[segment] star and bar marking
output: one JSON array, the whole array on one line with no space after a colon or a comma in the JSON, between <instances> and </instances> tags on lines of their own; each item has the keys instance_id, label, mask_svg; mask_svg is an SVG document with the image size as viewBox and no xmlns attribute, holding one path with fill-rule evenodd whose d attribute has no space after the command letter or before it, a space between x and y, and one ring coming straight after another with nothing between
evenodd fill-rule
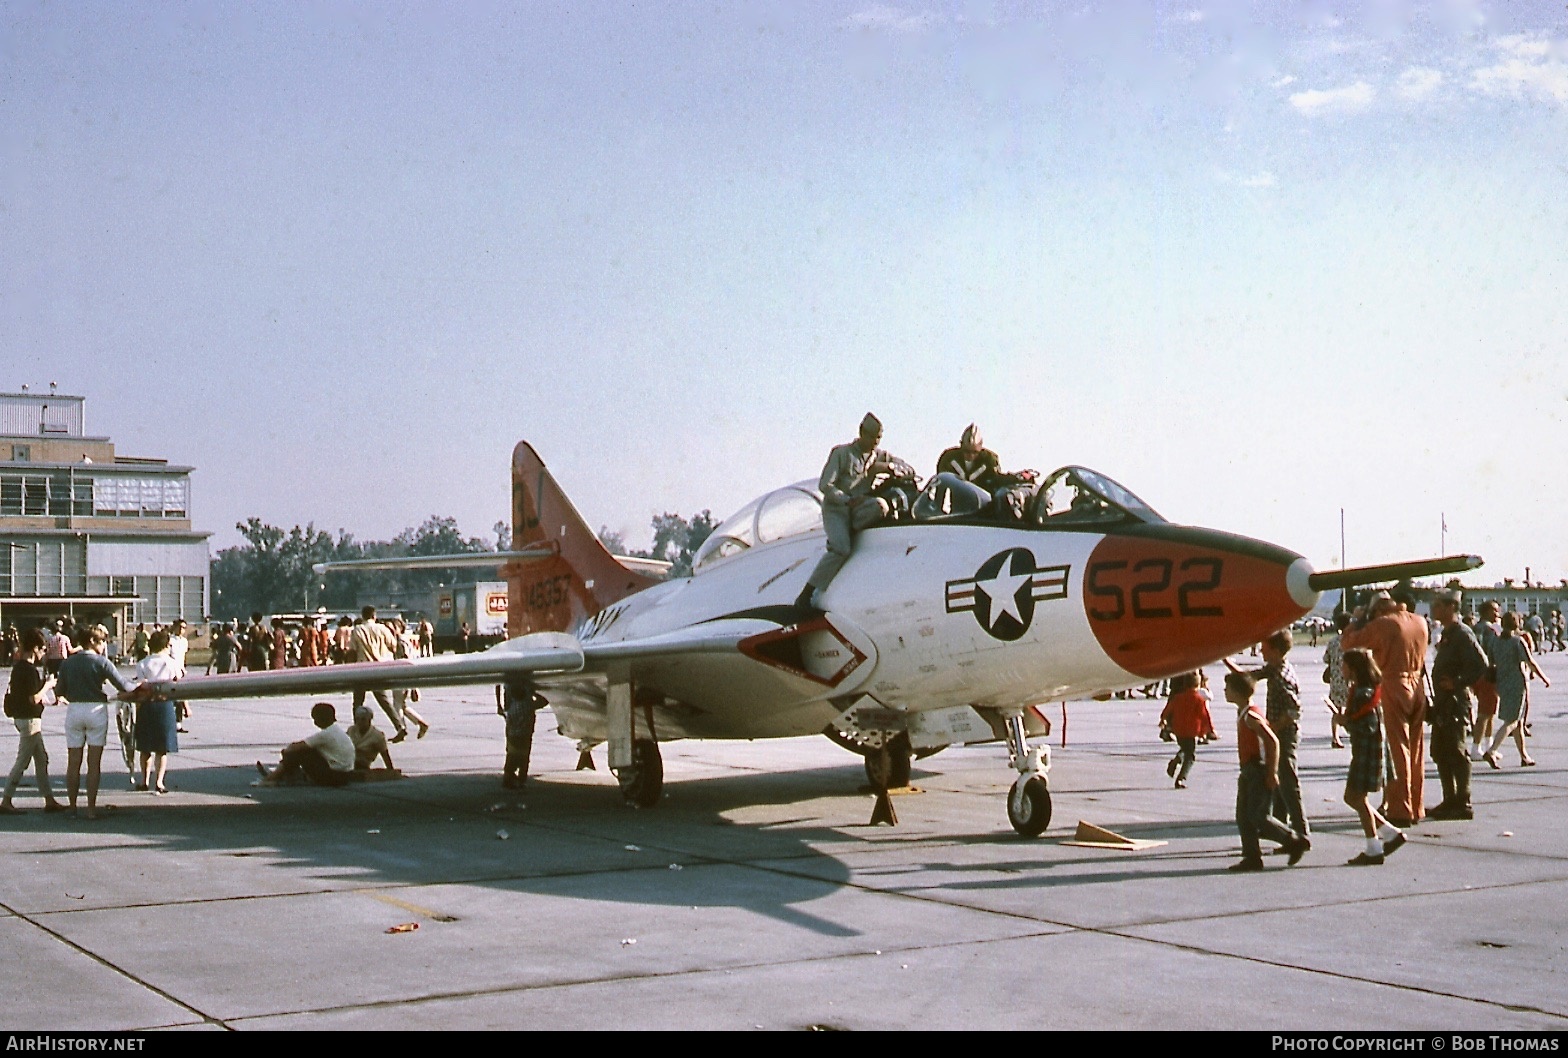
<instances>
[{"instance_id":1,"label":"star and bar marking","mask_svg":"<svg viewBox=\"0 0 1568 1058\"><path fill-rule=\"evenodd\" d=\"M1037 567L1033 552L1023 548L1011 548L990 557L971 578L947 581L944 589L947 613L972 612L981 628L994 638L1010 642L1019 638L1029 629L1037 602L1067 598L1070 565Z\"/></svg>"}]
</instances>

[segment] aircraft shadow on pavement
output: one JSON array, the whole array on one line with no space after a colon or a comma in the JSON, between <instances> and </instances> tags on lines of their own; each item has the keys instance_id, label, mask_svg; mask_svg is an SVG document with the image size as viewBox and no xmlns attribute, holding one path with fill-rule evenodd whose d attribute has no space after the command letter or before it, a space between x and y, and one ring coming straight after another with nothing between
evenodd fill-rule
<instances>
[{"instance_id":1,"label":"aircraft shadow on pavement","mask_svg":"<svg viewBox=\"0 0 1568 1058\"><path fill-rule=\"evenodd\" d=\"M158 853L238 858L275 875L254 893L411 885L467 885L585 900L674 906L742 908L830 936L855 936L860 931L811 913L806 906L842 890L851 871L831 850L866 848L869 839L898 840L899 832L857 826L870 811L870 797L853 796L862 775L859 766L683 779L669 783L663 804L651 811L624 807L610 775L531 779L525 791L502 790L494 774L448 773L331 788L310 786L254 787L254 767L189 767L168 773L169 796L130 792L124 771L105 769L98 820L43 814L30 790L20 799L30 811L10 822L0 834L65 835L90 841L30 852L147 856L155 871ZM783 819L768 808L799 805Z\"/></svg>"},{"instance_id":2,"label":"aircraft shadow on pavement","mask_svg":"<svg viewBox=\"0 0 1568 1058\"><path fill-rule=\"evenodd\" d=\"M836 854L903 846L902 866L860 868L870 874L903 870L1001 873L1004 877L953 879L943 886L957 890L1050 888L1214 874L1234 859L1235 850L1154 850L1138 853L1139 867L1116 866L1117 853L1043 854L1071 832L1060 825L1038 845L1001 826L989 833L954 833L937 826L867 827L870 804L858 763L845 766L671 779L660 807L645 812L623 806L609 774L548 773L521 791L502 790L494 773L439 773L330 789L311 786L257 788L254 768L215 766L171 770L169 797L127 792L125 772L105 769L106 802L119 805L95 822L30 811L0 833L62 834L96 843L61 843L59 854L101 851L155 858L160 852L233 858L270 875L265 885L242 887L258 895L389 886L478 886L518 893L637 905L742 908L828 936L852 936L860 932L809 907L851 885L855 871ZM1207 839L1235 836L1234 820L1227 818L1140 823L1117 827L1129 837ZM1000 861L940 862L942 845L1017 850ZM915 846L935 842L925 856Z\"/></svg>"}]
</instances>

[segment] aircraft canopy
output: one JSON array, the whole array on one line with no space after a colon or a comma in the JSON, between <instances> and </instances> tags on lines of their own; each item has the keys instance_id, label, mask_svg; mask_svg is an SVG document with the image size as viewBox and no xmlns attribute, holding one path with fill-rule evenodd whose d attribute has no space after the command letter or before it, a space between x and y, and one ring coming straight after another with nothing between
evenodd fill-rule
<instances>
[{"instance_id":1,"label":"aircraft canopy","mask_svg":"<svg viewBox=\"0 0 1568 1058\"><path fill-rule=\"evenodd\" d=\"M1148 523L1162 523L1167 521L1138 497L1113 480L1095 471L1079 466L1070 466L1059 469L1048 476L1037 491L1035 521L1040 524L1059 525L1086 523L1102 524L1132 521Z\"/></svg>"},{"instance_id":2,"label":"aircraft canopy","mask_svg":"<svg viewBox=\"0 0 1568 1058\"><path fill-rule=\"evenodd\" d=\"M1126 488L1095 471L1077 465L1059 469L1044 479L1030 504L1024 524L1030 526L1063 527L1078 525L1108 525L1130 522L1158 523L1166 520ZM747 504L715 528L694 555L693 572L699 572L720 560L760 545L822 529L821 500L815 481L809 479L774 490ZM993 508L992 497L983 490L950 474L935 474L918 496L909 496L900 521L930 522L980 518Z\"/></svg>"},{"instance_id":3,"label":"aircraft canopy","mask_svg":"<svg viewBox=\"0 0 1568 1058\"><path fill-rule=\"evenodd\" d=\"M693 563L694 572L728 556L758 545L819 530L822 526L821 499L814 480L809 479L770 492L746 505L718 526L697 550Z\"/></svg>"}]
</instances>

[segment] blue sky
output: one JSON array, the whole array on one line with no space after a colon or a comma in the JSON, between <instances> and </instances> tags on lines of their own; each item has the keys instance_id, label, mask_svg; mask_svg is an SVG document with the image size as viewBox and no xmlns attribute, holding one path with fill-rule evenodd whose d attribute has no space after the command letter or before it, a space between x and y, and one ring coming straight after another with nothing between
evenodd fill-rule
<instances>
[{"instance_id":1,"label":"blue sky","mask_svg":"<svg viewBox=\"0 0 1568 1058\"><path fill-rule=\"evenodd\" d=\"M1568 448L1568 12L1561 3L735 4L0 4L0 388L51 382L89 397L89 427L133 453L195 464L195 519L226 547L247 515L383 537L440 512L477 535L505 514L510 447L530 439L591 521L644 540L653 512L729 511L776 484L812 476L868 409L885 421L887 446L924 468L974 420L1008 466L1086 463L1120 480L1169 517L1279 541L1327 569L1339 561L1339 510L1346 507L1351 565L1434 554L1445 515L1450 549L1486 554L1484 579L1568 576L1560 498Z\"/></svg>"}]
</instances>

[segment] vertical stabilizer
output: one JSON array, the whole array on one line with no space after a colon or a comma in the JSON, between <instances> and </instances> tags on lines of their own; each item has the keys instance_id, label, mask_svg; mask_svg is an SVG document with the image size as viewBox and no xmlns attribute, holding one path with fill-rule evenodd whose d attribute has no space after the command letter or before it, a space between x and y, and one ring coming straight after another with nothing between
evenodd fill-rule
<instances>
[{"instance_id":1,"label":"vertical stabilizer","mask_svg":"<svg viewBox=\"0 0 1568 1058\"><path fill-rule=\"evenodd\" d=\"M636 572L621 564L603 545L566 496L529 443L520 441L514 449L512 464L512 501L513 549L520 550L543 546L555 552L549 558L511 563L501 570L509 585L508 632L512 637L538 631L568 631L580 620L625 597L659 582L659 578Z\"/></svg>"}]
</instances>

